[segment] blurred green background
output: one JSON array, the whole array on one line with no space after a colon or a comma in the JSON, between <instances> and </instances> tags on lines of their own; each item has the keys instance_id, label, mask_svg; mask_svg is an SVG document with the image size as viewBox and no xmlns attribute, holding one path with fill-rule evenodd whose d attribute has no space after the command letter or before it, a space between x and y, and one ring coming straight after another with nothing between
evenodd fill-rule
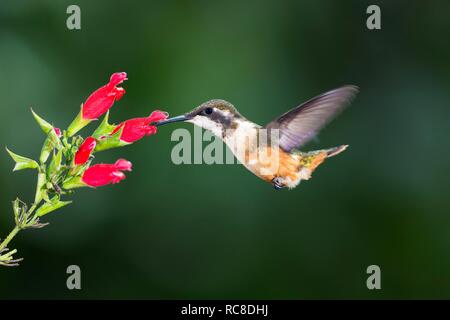
<instances>
[{"instance_id":1,"label":"blurred green background","mask_svg":"<svg viewBox=\"0 0 450 320\"><path fill-rule=\"evenodd\" d=\"M98 154L96 161L111 162L122 156L134 163L134 169L120 185L76 191L72 205L46 217L50 224L46 229L21 232L12 244L25 259L19 268L0 268L0 298L314 298L450 298L450 149L448 145L450 108L449 1L375 1L382 8L382 31L369 31L366 27L366 7L374 1L131 1L0 1L0 144L22 155L37 157L44 138L29 112L30 108L64 129L78 112L80 103L116 71L127 71L130 80L123 84L128 93L113 107L111 117L116 122L132 117L147 115L156 108L178 115L211 98L224 98L234 103L244 115L261 125L309 98L343 84L356 84L362 89L352 106L322 132L319 143L309 143L307 150L349 143L349 150L317 169L312 180L303 183L295 190L278 192L238 165L174 165L171 161L171 131L178 127L193 128L187 123L162 128L158 134L126 148ZM13 226L11 202L16 196L31 202L35 185L34 172L12 173L13 161L2 151L0 158L0 236L4 238ZM381 266L383 290L369 291L366 287L366 267L372 264ZM66 290L66 268L73 263L82 269L82 291ZM82 30L73 32L66 28L66 7L78 3L82 14ZM81 132L88 135L93 125Z\"/></svg>"}]
</instances>

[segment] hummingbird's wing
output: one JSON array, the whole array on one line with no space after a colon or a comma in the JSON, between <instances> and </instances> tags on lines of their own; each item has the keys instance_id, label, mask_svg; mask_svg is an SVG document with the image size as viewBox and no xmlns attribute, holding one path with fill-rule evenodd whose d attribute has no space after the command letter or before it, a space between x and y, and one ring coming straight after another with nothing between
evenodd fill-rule
<instances>
[{"instance_id":1,"label":"hummingbird's wing","mask_svg":"<svg viewBox=\"0 0 450 320\"><path fill-rule=\"evenodd\" d=\"M347 106L358 92L358 87L347 85L327 92L315 97L282 115L265 126L268 129L279 129L279 145L284 151L288 152L303 145L309 141L330 121L342 110Z\"/></svg>"}]
</instances>

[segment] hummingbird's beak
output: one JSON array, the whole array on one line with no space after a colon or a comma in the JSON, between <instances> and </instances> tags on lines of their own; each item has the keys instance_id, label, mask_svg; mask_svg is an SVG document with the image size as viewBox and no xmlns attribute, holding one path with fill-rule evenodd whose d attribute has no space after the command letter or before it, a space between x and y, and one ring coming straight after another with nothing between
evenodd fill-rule
<instances>
[{"instance_id":1,"label":"hummingbird's beak","mask_svg":"<svg viewBox=\"0 0 450 320\"><path fill-rule=\"evenodd\" d=\"M159 126L171 123L184 121L188 120L188 117L184 115L180 115L180 116L173 117L165 120L160 121L156 123L155 122L155 126Z\"/></svg>"}]
</instances>

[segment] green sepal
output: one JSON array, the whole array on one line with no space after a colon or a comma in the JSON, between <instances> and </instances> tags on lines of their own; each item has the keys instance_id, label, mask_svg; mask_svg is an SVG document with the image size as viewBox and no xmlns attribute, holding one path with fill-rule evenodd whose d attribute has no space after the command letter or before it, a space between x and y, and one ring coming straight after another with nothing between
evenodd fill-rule
<instances>
[{"instance_id":1,"label":"green sepal","mask_svg":"<svg viewBox=\"0 0 450 320\"><path fill-rule=\"evenodd\" d=\"M19 217L18 216L20 212L19 209L20 211L20 202L19 198L16 198L13 202L13 210L15 217Z\"/></svg>"},{"instance_id":2,"label":"green sepal","mask_svg":"<svg viewBox=\"0 0 450 320\"><path fill-rule=\"evenodd\" d=\"M52 151L56 148L59 150L63 149L63 145L60 139L54 130L50 130L48 134L41 151L40 158L41 159L39 159L41 163L45 163L47 160Z\"/></svg>"},{"instance_id":3,"label":"green sepal","mask_svg":"<svg viewBox=\"0 0 450 320\"><path fill-rule=\"evenodd\" d=\"M108 123L109 117L109 111L108 111L105 116L103 120L96 130L94 132L92 135L95 139L99 139L101 137L109 135L116 127L116 125Z\"/></svg>"},{"instance_id":4,"label":"green sepal","mask_svg":"<svg viewBox=\"0 0 450 320\"><path fill-rule=\"evenodd\" d=\"M19 198L16 198L13 202L13 207L14 217L16 225L20 224L19 218L21 215L22 211L22 207L21 205L22 203Z\"/></svg>"},{"instance_id":5,"label":"green sepal","mask_svg":"<svg viewBox=\"0 0 450 320\"><path fill-rule=\"evenodd\" d=\"M44 192L42 192L42 198L45 202L49 202L51 201L49 197L49 195L47 191L49 188L47 187L48 183L46 183L45 186L46 188ZM50 184L51 186L51 183Z\"/></svg>"},{"instance_id":6,"label":"green sepal","mask_svg":"<svg viewBox=\"0 0 450 320\"><path fill-rule=\"evenodd\" d=\"M122 147L131 144L120 140L120 139L123 129L123 127L116 132L112 135L105 136L103 139L99 139L97 142L96 148L93 150L96 152L103 151L109 149L120 147Z\"/></svg>"},{"instance_id":7,"label":"green sepal","mask_svg":"<svg viewBox=\"0 0 450 320\"><path fill-rule=\"evenodd\" d=\"M36 212L36 216L40 217L45 215L49 213L67 205L71 203L73 201L60 201L59 196L57 195L52 198L49 202L45 202Z\"/></svg>"},{"instance_id":8,"label":"green sepal","mask_svg":"<svg viewBox=\"0 0 450 320\"><path fill-rule=\"evenodd\" d=\"M79 113L69 126L67 130L67 137L70 137L77 133L80 130L90 123L92 120L87 119L83 119L82 114L82 110L83 104L81 104L81 109Z\"/></svg>"},{"instance_id":9,"label":"green sepal","mask_svg":"<svg viewBox=\"0 0 450 320\"><path fill-rule=\"evenodd\" d=\"M65 181L64 182L62 187L65 189L71 189L89 186L83 182L80 176L77 177L72 177L68 179Z\"/></svg>"},{"instance_id":10,"label":"green sepal","mask_svg":"<svg viewBox=\"0 0 450 320\"><path fill-rule=\"evenodd\" d=\"M16 171L24 169L35 169L39 167L39 164L34 160L15 154L6 147L6 151L8 152L11 157L16 163L12 171Z\"/></svg>"},{"instance_id":11,"label":"green sepal","mask_svg":"<svg viewBox=\"0 0 450 320\"><path fill-rule=\"evenodd\" d=\"M40 155L40 157L39 159L41 163L45 163L47 160L50 154L53 150L52 145L53 147L53 145L49 139L49 137L48 136L44 142Z\"/></svg>"},{"instance_id":12,"label":"green sepal","mask_svg":"<svg viewBox=\"0 0 450 320\"><path fill-rule=\"evenodd\" d=\"M86 162L86 163L82 165L78 165L74 166L70 169L69 175L72 176L81 176L84 172L89 166L92 160L92 158Z\"/></svg>"},{"instance_id":13,"label":"green sepal","mask_svg":"<svg viewBox=\"0 0 450 320\"><path fill-rule=\"evenodd\" d=\"M55 128L49 123L47 121L43 119L34 112L32 108L31 111L36 121L44 132L45 133L47 134Z\"/></svg>"},{"instance_id":14,"label":"green sepal","mask_svg":"<svg viewBox=\"0 0 450 320\"><path fill-rule=\"evenodd\" d=\"M55 155L54 153L50 163L47 170L47 175L50 179L51 178L59 172L61 168L62 156L62 150L59 150Z\"/></svg>"},{"instance_id":15,"label":"green sepal","mask_svg":"<svg viewBox=\"0 0 450 320\"><path fill-rule=\"evenodd\" d=\"M34 203L37 204L42 200L42 199L47 198L47 192L45 188L47 182L46 175L46 174L41 172L41 173L38 174L38 178L36 190L35 199Z\"/></svg>"},{"instance_id":16,"label":"green sepal","mask_svg":"<svg viewBox=\"0 0 450 320\"><path fill-rule=\"evenodd\" d=\"M24 218L24 214L26 214L28 209L25 203L18 198L16 198L12 203L13 205L14 219L16 226L23 226L24 222L25 224L26 222Z\"/></svg>"}]
</instances>

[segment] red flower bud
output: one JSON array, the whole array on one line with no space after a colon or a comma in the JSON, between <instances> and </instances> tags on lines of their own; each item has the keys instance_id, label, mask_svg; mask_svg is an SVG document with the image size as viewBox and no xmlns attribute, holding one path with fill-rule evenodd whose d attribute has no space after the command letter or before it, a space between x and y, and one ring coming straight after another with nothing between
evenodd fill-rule
<instances>
[{"instance_id":1,"label":"red flower bud","mask_svg":"<svg viewBox=\"0 0 450 320\"><path fill-rule=\"evenodd\" d=\"M98 89L89 96L83 105L82 110L82 118L85 120L95 120L110 109L116 100L120 100L121 97L125 94L125 90L121 87L116 87L127 79L127 75L124 71L119 73L114 73L110 78L109 83L102 87Z\"/></svg>"},{"instance_id":2,"label":"red flower bud","mask_svg":"<svg viewBox=\"0 0 450 320\"><path fill-rule=\"evenodd\" d=\"M146 136L154 134L157 132L157 127L150 124L152 123L166 119L168 117L168 113L157 110L152 112L150 116L145 118L138 118L130 119L121 123L115 128L111 134L113 134L123 128L121 133L120 140L127 143L131 143L136 141Z\"/></svg>"},{"instance_id":3,"label":"red flower bud","mask_svg":"<svg viewBox=\"0 0 450 320\"><path fill-rule=\"evenodd\" d=\"M74 157L74 164L76 165L80 165L85 164L88 160L92 152L95 149L96 145L96 141L93 137L89 137L85 139L85 140L80 146Z\"/></svg>"},{"instance_id":4,"label":"red flower bud","mask_svg":"<svg viewBox=\"0 0 450 320\"><path fill-rule=\"evenodd\" d=\"M60 129L55 127L54 130L58 138L59 138L63 135L62 134Z\"/></svg>"},{"instance_id":5,"label":"red flower bud","mask_svg":"<svg viewBox=\"0 0 450 320\"><path fill-rule=\"evenodd\" d=\"M129 161L122 159L118 159L115 164L97 164L90 167L85 171L82 177L82 181L87 185L92 187L96 187L103 186L109 184L114 184L119 182L125 178L125 174L120 171L131 171L132 165Z\"/></svg>"}]
</instances>

